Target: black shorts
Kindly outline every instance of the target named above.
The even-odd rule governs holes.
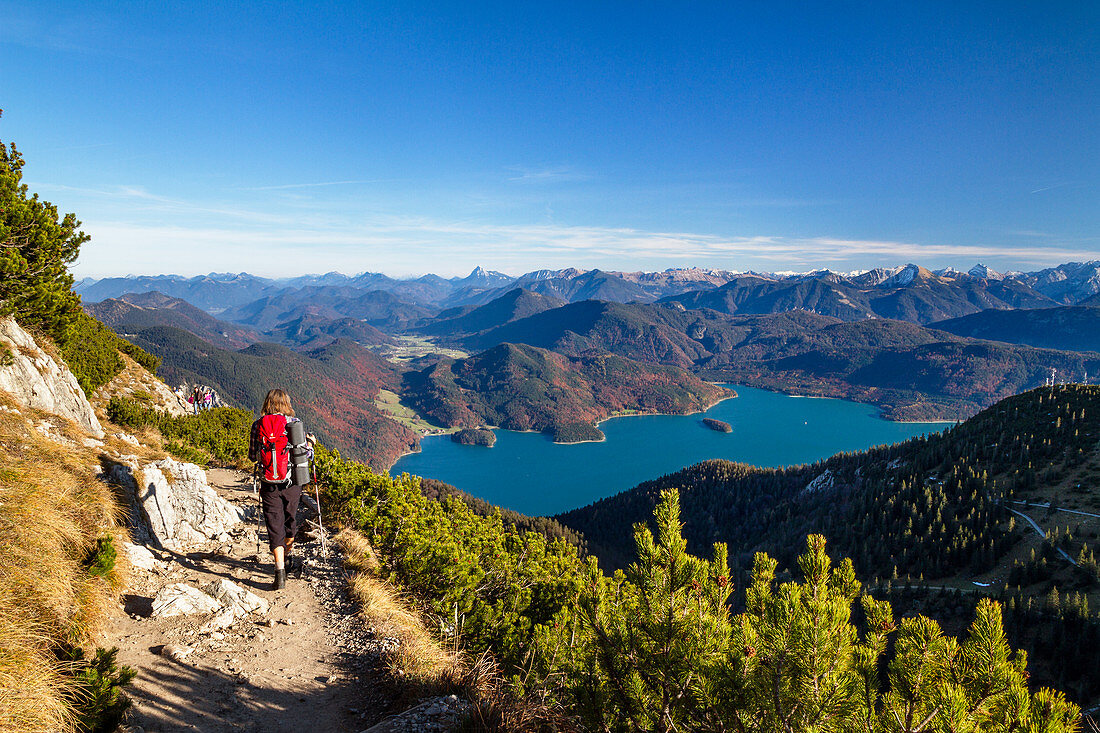
[[[302,490],[302,486],[275,484],[261,482],[259,491],[269,538],[269,545],[272,550],[285,544],[287,539],[293,539],[297,530],[297,522],[296,515]]]

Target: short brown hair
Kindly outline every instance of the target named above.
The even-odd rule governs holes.
[[[291,417],[296,416],[292,408],[289,396],[284,390],[276,388],[269,391],[265,397],[262,409],[262,415],[282,414]]]

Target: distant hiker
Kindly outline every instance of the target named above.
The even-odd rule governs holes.
[[[204,406],[204,410],[210,410],[213,406],[213,392],[211,388],[207,387],[205,391],[203,402]]]
[[[194,412],[196,415],[200,412],[202,400],[202,391],[200,386],[196,385],[193,390],[189,399],[193,406]]]
[[[272,389],[265,396],[261,417],[252,424],[249,447],[249,459],[255,463],[260,485],[260,496],[269,538],[269,545],[275,560],[274,591],[285,587],[287,567],[297,528],[296,515],[303,485],[309,482],[308,460],[312,457],[312,449],[306,441],[303,423],[295,417],[288,394],[280,389]]]

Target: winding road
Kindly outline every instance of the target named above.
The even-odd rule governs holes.
[[[1009,511],[1019,516],[1028,522],[1034,530],[1038,533],[1041,538],[1046,539],[1046,532],[1029,516],[1024,513],[1009,507],[1005,507]],[[1068,562],[1072,565],[1076,567],[1077,563],[1061,548],[1055,548],[1058,553]]]

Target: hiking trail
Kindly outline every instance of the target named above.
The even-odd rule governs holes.
[[[122,604],[112,611],[103,645],[119,647],[118,661],[139,671],[127,693],[134,703],[127,724],[131,733],[162,731],[266,731],[277,732],[334,731],[453,730],[460,705],[456,698],[435,698],[393,717],[392,682],[387,677],[381,656],[398,641],[377,637],[357,616],[357,606],[349,596],[339,546],[330,540],[325,558],[317,532],[307,539],[301,532],[293,555],[304,562],[301,573],[291,570],[285,590],[271,591],[273,563],[262,531],[259,557],[257,553],[256,501],[247,473],[212,468],[207,473],[209,484],[220,497],[248,511],[245,519],[220,538],[183,553],[152,549],[152,562],[140,547],[130,555],[144,557],[144,569],[136,563]],[[266,613],[255,611],[219,621],[217,613],[194,613],[166,617],[154,612],[154,601],[177,583],[201,591],[224,579],[270,603]]]

